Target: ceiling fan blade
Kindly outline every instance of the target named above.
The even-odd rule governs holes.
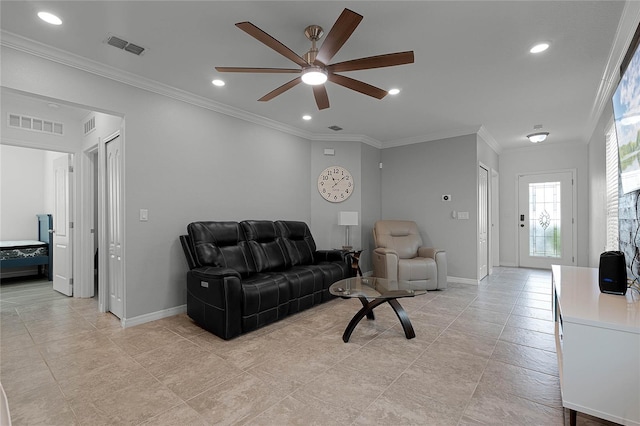
[[[329,108],[329,103],[328,96],[325,85],[324,84],[312,86],[313,91],[317,106],[319,110]]]
[[[274,68],[260,68],[238,67],[214,67],[219,72],[226,72],[249,73],[299,73],[302,71],[299,69]]]
[[[382,99],[387,95],[387,91],[368,84],[361,81],[357,80],[344,76],[336,74],[328,74],[328,80],[332,82],[347,88],[357,91],[361,93],[378,99]]]
[[[305,60],[283,44],[259,28],[249,22],[241,22],[234,25],[242,30],[256,39],[282,55],[299,65],[305,67],[309,65]]]
[[[350,37],[363,18],[364,17],[348,9],[344,9],[327,35],[317,54],[314,64],[319,66],[328,64],[333,57]]]
[[[339,72],[361,70],[385,67],[398,66],[396,65],[410,64],[414,62],[414,51],[407,51],[405,52],[400,52],[374,56],[357,59],[334,64],[327,66],[326,69],[330,72]]]
[[[261,98],[257,101],[268,101],[272,99],[290,89],[298,84],[302,81],[301,77],[298,77],[286,83],[265,95]]]

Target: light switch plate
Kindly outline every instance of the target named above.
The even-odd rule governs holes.
[[[469,218],[469,212],[458,212],[458,219],[461,220],[468,220]]]
[[[140,215],[139,220],[142,221],[148,221],[148,209],[140,209]]]

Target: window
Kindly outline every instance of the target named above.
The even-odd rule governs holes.
[[[606,157],[606,168],[605,166],[606,177],[606,251],[619,250],[618,206],[619,187],[618,164],[618,148],[615,124],[612,120],[605,135]]]

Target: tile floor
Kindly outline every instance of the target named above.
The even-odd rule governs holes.
[[[400,301],[411,317],[417,337],[408,341],[389,305],[377,307],[375,321],[362,320],[346,345],[341,339],[344,328],[361,304],[356,300],[337,299],[230,341],[224,341],[198,327],[184,314],[125,329],[113,315],[98,313],[96,300],[67,298],[52,291],[50,283],[41,280],[12,284],[3,283],[0,289],[0,380],[6,391],[14,425],[109,425],[113,424],[192,425],[225,424],[276,425],[469,425],[492,424],[517,425],[568,425],[568,412],[562,410],[551,314],[550,272],[499,267],[478,286],[450,283],[448,289]],[[578,425],[612,424],[579,414]]]

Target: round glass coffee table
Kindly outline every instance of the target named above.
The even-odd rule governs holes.
[[[371,320],[375,319],[373,309],[386,302],[393,308],[404,330],[406,338],[410,339],[415,337],[415,333],[412,325],[406,312],[397,299],[425,294],[427,291],[423,289],[413,288],[411,283],[406,281],[395,281],[370,276],[368,277],[354,277],[345,279],[338,281],[330,286],[329,290],[332,295],[338,296],[344,298],[358,298],[361,302],[363,306],[355,315],[348,325],[343,335],[343,341],[347,343],[355,327],[365,316]]]

